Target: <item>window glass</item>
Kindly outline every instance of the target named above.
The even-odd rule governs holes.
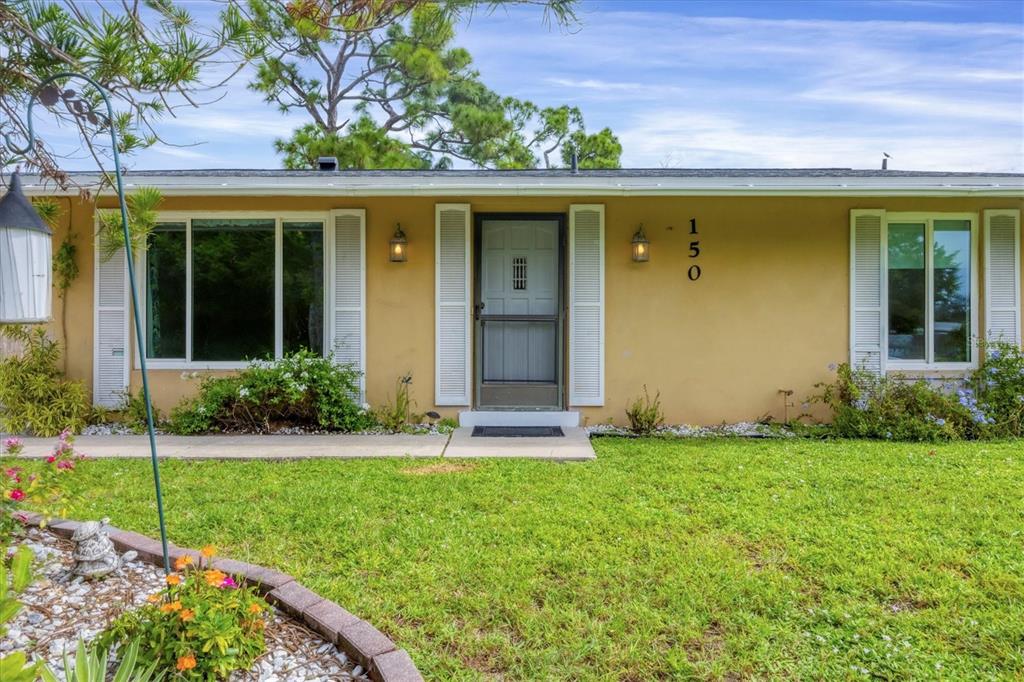
[[[925,224],[888,224],[888,294],[889,358],[904,360],[924,360],[926,356],[926,313]]]
[[[193,219],[192,224],[193,335],[192,358],[198,361],[239,361],[274,356],[275,219]]]
[[[933,310],[934,328],[934,362],[967,362],[971,360],[970,264],[971,260],[971,239],[970,222],[965,220],[935,220],[933,226],[933,267],[934,306]]]
[[[284,222],[283,227],[283,351],[288,354],[305,348],[319,354],[323,352],[323,224],[319,222]]]
[[[156,225],[148,238],[146,253],[146,349],[148,358],[183,359],[186,355],[186,223],[161,223]]]

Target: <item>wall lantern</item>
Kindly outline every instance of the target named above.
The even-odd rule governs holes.
[[[645,262],[649,261],[649,242],[644,231],[642,222],[633,236],[632,241],[632,260],[635,262]]]
[[[22,192],[20,175],[16,170],[12,175],[7,193],[0,200],[0,323],[35,323],[48,321],[51,316],[51,246],[52,232]]]
[[[393,237],[391,238],[389,251],[390,257],[390,262],[407,262],[407,238],[399,223],[396,226],[396,230]]]

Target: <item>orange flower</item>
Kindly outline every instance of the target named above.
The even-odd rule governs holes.
[[[181,621],[185,622],[189,621],[193,619],[195,615],[193,610],[189,609],[182,609],[179,615]]]
[[[166,581],[168,585],[175,586],[181,584],[181,577],[177,575],[171,574],[166,576]]]
[[[174,565],[176,570],[180,571],[184,570],[186,566],[193,564],[193,557],[190,555],[182,555],[176,560]]]
[[[214,545],[208,544],[201,549],[202,556],[208,559],[214,556],[216,552],[216,549]]]
[[[221,571],[213,569],[215,570],[205,570],[204,577],[209,586],[220,587],[224,581],[227,575]]]
[[[159,610],[165,613],[174,612],[180,611],[182,608],[181,601],[175,601],[162,605]]]
[[[161,598],[159,594],[152,594],[147,597],[147,601],[150,603],[155,603],[159,602]]]
[[[196,659],[191,655],[187,655],[179,658],[176,666],[177,670],[182,672],[196,668]]]
[[[256,614],[262,612],[262,607],[257,603],[252,603],[248,609],[249,613]]]

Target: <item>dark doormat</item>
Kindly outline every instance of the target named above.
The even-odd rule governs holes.
[[[496,426],[474,426],[472,433],[472,437],[565,437],[561,427],[535,426],[502,427]]]

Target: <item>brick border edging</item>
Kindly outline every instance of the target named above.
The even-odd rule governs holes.
[[[370,678],[376,682],[422,682],[423,678],[407,652],[371,624],[352,614],[334,602],[326,599],[302,585],[291,576],[265,567],[229,559],[214,559],[213,567],[241,578],[286,614],[302,623],[331,643],[337,646],[367,670]],[[143,535],[106,525],[109,536],[119,551],[137,551],[139,560],[162,567],[163,557],[161,542]],[[44,527],[62,538],[70,538],[82,522],[72,520],[57,520]],[[169,543],[168,552],[172,561],[183,555],[190,555],[197,559],[201,556],[197,550],[178,547]],[[39,527],[42,519],[37,515],[29,515],[25,525]]]

